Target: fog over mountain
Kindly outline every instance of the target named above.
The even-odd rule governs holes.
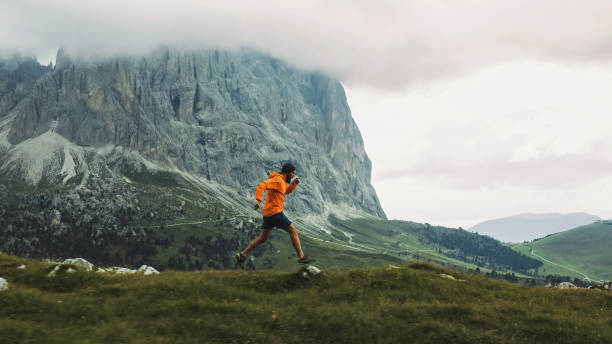
[[[93,56],[120,54],[146,53],[160,44],[173,44],[182,48],[210,47],[235,48],[246,45],[305,68],[319,68],[343,81],[395,90],[425,81],[459,75],[487,66],[523,58],[573,62],[607,60],[612,54],[607,33],[612,30],[612,21],[602,15],[611,13],[612,5],[609,1],[595,0],[577,6],[574,1],[542,0],[535,5],[528,0],[472,1],[406,1],[390,0],[373,2],[340,0],[332,2],[318,0],[305,2],[269,1],[201,1],[193,0],[136,2],[113,0],[101,2],[85,2],[76,0],[20,1],[4,1],[0,6],[0,53],[33,52],[44,58],[51,58],[60,44],[70,51]]]

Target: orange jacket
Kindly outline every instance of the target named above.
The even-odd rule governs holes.
[[[269,179],[260,183],[257,188],[255,198],[260,201],[263,200],[264,192],[268,191],[267,199],[263,211],[263,216],[269,216],[277,214],[283,211],[285,195],[291,193],[297,188],[295,184],[287,185],[286,176],[283,174],[274,172],[270,174]]]

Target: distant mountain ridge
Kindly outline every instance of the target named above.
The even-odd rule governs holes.
[[[586,213],[577,212],[568,214],[552,213],[537,214],[529,213],[485,221],[469,228],[469,230],[490,236],[501,241],[515,243],[537,239],[549,235],[596,222],[602,220],[598,216]]]

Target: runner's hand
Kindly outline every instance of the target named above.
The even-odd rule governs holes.
[[[253,208],[254,210],[258,210],[260,206],[261,202],[261,201],[258,200],[254,205]]]
[[[291,184],[295,185],[297,186],[300,182],[299,176],[298,178],[296,175],[296,178],[295,176],[291,182]]]

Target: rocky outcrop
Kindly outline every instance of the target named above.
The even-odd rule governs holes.
[[[160,169],[179,170],[226,186],[251,199],[256,185],[287,161],[293,162],[302,181],[299,191],[288,200],[286,209],[304,214],[320,214],[338,207],[359,213],[385,217],[370,181],[371,167],[358,129],[351,116],[342,85],[320,73],[299,71],[279,60],[251,51],[181,51],[161,49],[146,56],[117,58],[93,61],[72,58],[60,49],[53,72],[41,67],[44,72],[31,87],[30,92],[14,104],[16,95],[0,109],[4,124],[0,128],[0,147],[0,168],[5,175],[19,176],[25,184],[79,182],[94,177],[91,164],[104,164],[119,172],[141,165],[139,158]],[[44,157],[34,147],[47,147]]]
[[[62,262],[55,265],[48,271],[47,277],[55,277],[59,274],[64,273],[74,273],[79,270],[84,271],[94,271],[100,273],[131,274],[141,274],[145,275],[160,274],[153,266],[143,265],[138,269],[132,269],[121,267],[113,267],[107,268],[101,267],[97,267],[93,264],[82,258],[74,258],[72,259],[66,259]]]
[[[309,279],[320,274],[322,272],[320,269],[313,265],[308,265],[300,269],[299,273],[300,273],[303,278]]]
[[[52,70],[52,66],[42,66],[32,57],[15,56],[9,59],[0,59],[0,120],[22,100],[27,96],[31,94],[32,89],[36,81],[44,74]]]
[[[560,283],[554,284],[550,286],[550,288],[563,289],[574,289],[578,288],[577,286],[570,282],[562,282]]]
[[[612,281],[606,281],[608,282],[603,282],[603,283],[591,286],[590,289],[603,290],[612,291]]]
[[[15,56],[9,59],[0,59],[0,158],[5,152],[11,146],[7,138],[8,133],[13,120],[17,112],[22,111],[16,108],[25,98],[31,95],[35,82],[41,78],[43,74],[52,70],[52,66],[41,66],[35,59],[30,57]],[[37,109],[33,108],[35,114]]]
[[[82,258],[73,258],[69,259],[65,259],[62,263],[62,264],[69,265],[73,265],[77,267],[79,267],[87,271],[89,271],[93,270],[94,266],[93,264]]]

